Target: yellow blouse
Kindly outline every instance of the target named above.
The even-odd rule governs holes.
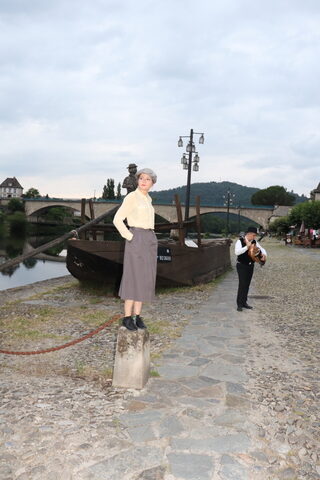
[[[123,221],[126,219],[129,227],[134,227],[148,229],[154,229],[154,218],[155,216],[151,198],[148,194],[144,195],[138,188],[136,190],[126,195],[121,206],[116,213],[113,222],[122,237],[130,241],[132,239],[133,235],[126,226]]]

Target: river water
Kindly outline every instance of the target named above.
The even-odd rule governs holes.
[[[66,275],[70,274],[69,273],[64,262],[59,262],[47,260],[39,260],[35,259],[35,263],[31,268],[22,263],[17,266],[11,275],[4,272],[0,272],[0,290],[4,290],[11,288],[25,285],[36,282]]]
[[[66,245],[60,245],[51,249],[47,254],[51,254],[52,261],[49,255],[44,259],[39,259],[32,257],[17,265],[0,272],[0,290],[5,290],[11,288],[27,285],[35,282],[63,276],[69,274],[63,259],[66,255]],[[29,251],[33,248],[35,248],[46,243],[54,238],[58,237],[61,232],[57,232],[46,235],[42,232],[42,236],[29,236],[25,237],[0,235],[0,263]]]

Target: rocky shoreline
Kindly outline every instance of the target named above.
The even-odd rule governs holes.
[[[256,268],[250,299],[255,308],[250,318],[250,312],[236,312],[230,305],[235,325],[245,321],[239,345],[246,341],[246,358],[239,358],[243,347],[233,347],[240,355],[223,355],[227,362],[238,362],[245,370],[247,378],[245,398],[242,385],[228,384],[232,392],[223,400],[221,396],[224,390],[217,384],[209,387],[219,396],[210,400],[213,409],[221,412],[225,401],[232,404],[232,414],[227,415],[236,422],[229,427],[243,435],[236,419],[246,413],[256,453],[221,456],[211,477],[205,471],[201,477],[188,475],[186,479],[235,480],[315,480],[320,478],[319,355],[320,300],[318,290],[320,259],[320,250],[301,250],[280,244],[277,240],[267,239],[266,244],[270,259],[264,268]],[[84,478],[118,480],[117,476],[81,476],[78,470],[111,456],[121,459],[121,451],[130,452],[130,433],[118,419],[144,409],[148,403],[163,410],[164,406],[150,394],[111,388],[111,375],[117,327],[116,321],[110,328],[74,347],[44,355],[28,356],[1,356],[0,478],[4,480],[46,480],[65,479],[76,480]],[[1,335],[1,349],[30,350],[62,344],[86,333],[113,316],[121,315],[122,303],[109,294],[94,290],[84,291],[72,277],[64,277],[0,293]],[[179,343],[179,338],[191,321],[201,322],[198,312],[210,312],[210,299],[217,288],[225,284],[224,277],[215,283],[199,287],[159,292],[155,303],[146,307],[143,313],[151,335],[152,375],[162,379],[166,370],[159,366],[162,358],[185,363],[172,352]],[[123,480],[176,480],[164,467],[160,466],[155,469],[144,467],[144,474],[123,474]],[[140,429],[139,439],[149,442],[146,448],[151,460],[161,463],[159,447],[165,439],[153,444],[151,434]],[[195,358],[188,368],[204,368],[210,357]],[[181,444],[178,421],[172,417],[169,427]],[[187,417],[202,418],[208,412],[189,407]],[[195,389],[188,401],[198,406],[204,388],[197,393]],[[153,392],[161,389],[155,378],[149,382]],[[172,395],[174,385],[168,382],[167,395]],[[218,323],[230,323],[224,313]],[[197,385],[209,381],[209,377],[202,376]],[[234,279],[225,288],[235,288]],[[192,461],[198,460],[190,449]],[[176,462],[180,456],[170,454]]]

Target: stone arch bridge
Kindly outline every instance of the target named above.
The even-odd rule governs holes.
[[[276,207],[239,207],[229,207],[229,212],[235,214],[248,218],[252,220],[266,229],[271,221],[276,218],[288,214],[290,207]],[[34,217],[40,214],[42,210],[52,207],[61,206],[67,207],[79,213],[81,212],[81,200],[71,199],[46,199],[41,198],[37,199],[25,199],[25,212],[28,217]],[[153,204],[156,213],[170,222],[177,222],[177,216],[175,204],[166,204],[154,202]],[[120,201],[102,201],[92,201],[95,217],[97,217],[110,210],[121,203]],[[200,205],[200,209],[201,215],[208,213],[227,212],[227,207],[223,206]],[[88,219],[92,217],[90,215],[89,203],[86,201],[86,206],[85,213]],[[190,218],[196,214],[195,207],[191,205],[189,211]],[[184,217],[184,206],[182,206],[182,212]]]

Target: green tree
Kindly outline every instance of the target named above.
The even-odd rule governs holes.
[[[58,206],[49,208],[48,209],[45,213],[41,215],[44,218],[49,221],[51,220],[61,222],[66,218],[71,218],[73,215],[71,211],[71,210],[66,207],[61,206]]]
[[[9,223],[10,232],[14,235],[23,236],[25,236],[27,232],[27,222],[25,214],[22,212],[16,212],[11,215],[8,216],[7,219]]]
[[[305,228],[311,228],[320,229],[320,201],[314,201],[312,202],[307,202],[301,203],[295,206],[291,211],[289,215],[289,220],[291,223],[291,225],[300,225],[304,220]]]
[[[107,187],[108,186],[104,185],[102,195],[102,199],[106,200],[108,198],[108,194]]]
[[[109,199],[115,199],[115,188],[114,179],[110,178],[108,179],[107,180],[107,184],[103,186],[102,198],[106,200]],[[121,189],[121,186],[120,187]]]
[[[201,216],[201,223],[202,231],[212,233],[221,233],[225,227],[225,221],[217,216],[209,213],[210,214],[205,214]]]
[[[115,186],[114,179],[110,178],[111,179],[107,179],[107,199],[115,199],[115,194],[114,190]]]
[[[24,212],[24,205],[22,201],[18,198],[11,198],[7,206],[9,213],[13,213],[17,211],[22,212]]]
[[[295,196],[289,192],[282,186],[274,185],[276,186],[271,186],[265,189],[260,190],[252,195],[251,199],[252,205],[281,205],[290,206],[294,204],[295,200]]]
[[[119,182],[117,186],[117,190],[116,199],[120,200],[121,198],[121,183]]]
[[[23,197],[28,198],[40,198],[41,196],[38,190],[32,187],[23,195]]]
[[[288,216],[284,217],[281,217],[276,219],[270,223],[269,228],[270,232],[271,232],[278,236],[283,235],[284,235],[290,231],[291,222],[290,221]]]

